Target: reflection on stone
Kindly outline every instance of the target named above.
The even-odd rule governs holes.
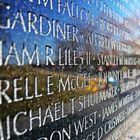
[[[139,119],[140,93],[139,89],[140,87],[140,76],[139,37],[139,3],[137,0],[127,1],[111,0],[107,1],[103,0],[88,1],[74,0],[76,1],[58,0],[38,0],[18,1],[2,0],[0,4],[0,95],[0,140],[16,140],[21,139],[26,140],[30,139],[37,140],[100,140],[105,139],[109,140],[113,139],[118,140],[132,124]]]

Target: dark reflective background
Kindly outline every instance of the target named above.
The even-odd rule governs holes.
[[[140,34],[139,27],[139,11],[140,3],[136,0],[131,1],[127,0],[75,0],[71,1],[61,0],[26,0],[22,1],[18,0],[13,1],[7,0],[1,0],[0,3],[0,136],[1,140],[9,139],[38,140],[94,140],[109,139],[114,140],[119,138],[139,117],[138,109],[139,107],[140,84],[139,69],[140,60],[139,53],[140,42],[139,41]]]

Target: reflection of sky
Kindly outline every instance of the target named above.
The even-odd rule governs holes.
[[[53,19],[57,19],[61,26],[63,23],[67,23],[75,25],[80,30],[85,28],[88,26],[87,23],[82,22],[78,19],[73,18],[69,16],[67,11],[63,16],[62,13],[58,13],[57,8],[58,8],[56,0],[53,1],[53,10],[50,10],[49,6],[48,4],[45,8],[42,3],[42,5],[37,5],[37,0],[32,0],[34,1],[33,3],[28,0],[20,1],[22,0],[12,0],[14,1],[8,0],[2,0],[2,2],[3,2],[10,5],[10,9],[9,11],[5,10],[1,11],[3,20],[5,17],[5,15],[10,15],[11,23],[12,23],[14,16],[18,9],[21,9],[25,22],[27,28],[27,12],[30,11],[34,12],[34,13],[43,15],[47,17],[51,20]],[[20,24],[17,24],[16,28],[13,30],[1,30],[0,34],[0,38],[3,40],[7,40],[7,41],[3,43],[4,48],[4,52],[6,52],[7,48],[9,48],[12,41],[14,41],[15,42],[18,49],[18,52],[20,52],[23,44],[23,41],[31,53],[33,50],[34,44],[37,44],[41,56],[45,56],[45,47],[43,46],[49,45],[55,48],[57,45],[58,40],[50,35],[48,36],[44,36],[38,35],[33,32],[29,33],[28,32],[24,33],[22,28]],[[94,18],[95,16],[95,21],[97,18],[99,13],[95,6],[94,0],[73,0],[74,5],[78,4],[79,6],[80,7],[84,7],[87,11],[88,9]],[[125,6],[126,8],[131,10],[134,13],[131,15],[135,16],[134,10],[139,8],[140,6],[138,0],[132,0],[128,3],[127,4],[127,0],[120,0]],[[112,5],[112,2],[108,0],[104,0],[104,2],[108,4],[115,11],[126,18],[132,18],[125,13],[124,13],[119,9]],[[137,39],[140,34],[138,26],[136,29],[134,27],[132,36]],[[94,48],[97,52],[102,50],[100,49],[102,48],[98,48],[98,46]],[[39,25],[37,22],[36,26],[39,30]],[[65,0],[61,0],[61,4],[65,2]],[[132,3],[136,7],[130,7]],[[140,18],[140,16],[136,16]],[[96,30],[95,27],[94,30]],[[70,0],[69,3],[70,5]],[[43,57],[41,58],[44,59]]]

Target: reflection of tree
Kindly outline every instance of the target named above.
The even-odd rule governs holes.
[[[75,51],[77,56],[78,45],[77,42],[71,41],[61,41],[60,43],[59,41],[56,52],[57,57],[55,58],[57,58],[56,63],[56,69],[63,71],[65,71],[63,70],[70,71],[68,70],[74,71],[76,70],[76,66],[71,65],[67,65],[69,64],[62,66],[64,65],[60,66],[59,63],[59,57],[61,57],[62,64],[63,63],[66,61],[66,54],[68,57],[68,52],[66,51],[70,50],[72,52],[71,54],[70,61],[73,62],[73,58],[74,56],[73,52]],[[59,54],[58,56],[60,49],[61,51],[61,56]],[[68,59],[67,62],[68,64]]]
[[[69,41],[60,41],[57,46],[58,49],[61,48],[62,52],[63,52],[67,49],[67,50],[70,49],[72,51],[76,50],[76,55],[78,56],[80,51],[80,56],[82,57],[84,61],[82,65],[80,65],[80,60],[77,59],[77,62],[79,62],[79,65],[77,66],[68,66],[70,65],[61,66],[57,65],[57,68],[63,71],[70,71],[77,72],[75,71],[82,72],[90,72],[92,73],[98,71],[98,60],[97,56],[98,56],[97,48],[99,48],[99,46],[95,46],[94,41],[93,37],[92,39],[93,27],[89,25],[84,27],[79,27],[80,29],[78,36],[79,38],[79,42]],[[65,54],[63,53],[62,54],[61,58],[64,60],[65,58]],[[71,61],[73,61],[73,55],[71,55]],[[56,64],[59,64],[58,60],[56,60]],[[90,62],[87,62],[88,59],[90,59]],[[57,59],[58,57],[58,51],[57,52]]]

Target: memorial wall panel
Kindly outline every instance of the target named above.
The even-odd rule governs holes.
[[[140,104],[140,4],[139,0],[0,0],[0,140],[116,140],[120,138],[130,126],[140,118],[140,112],[139,108]]]

